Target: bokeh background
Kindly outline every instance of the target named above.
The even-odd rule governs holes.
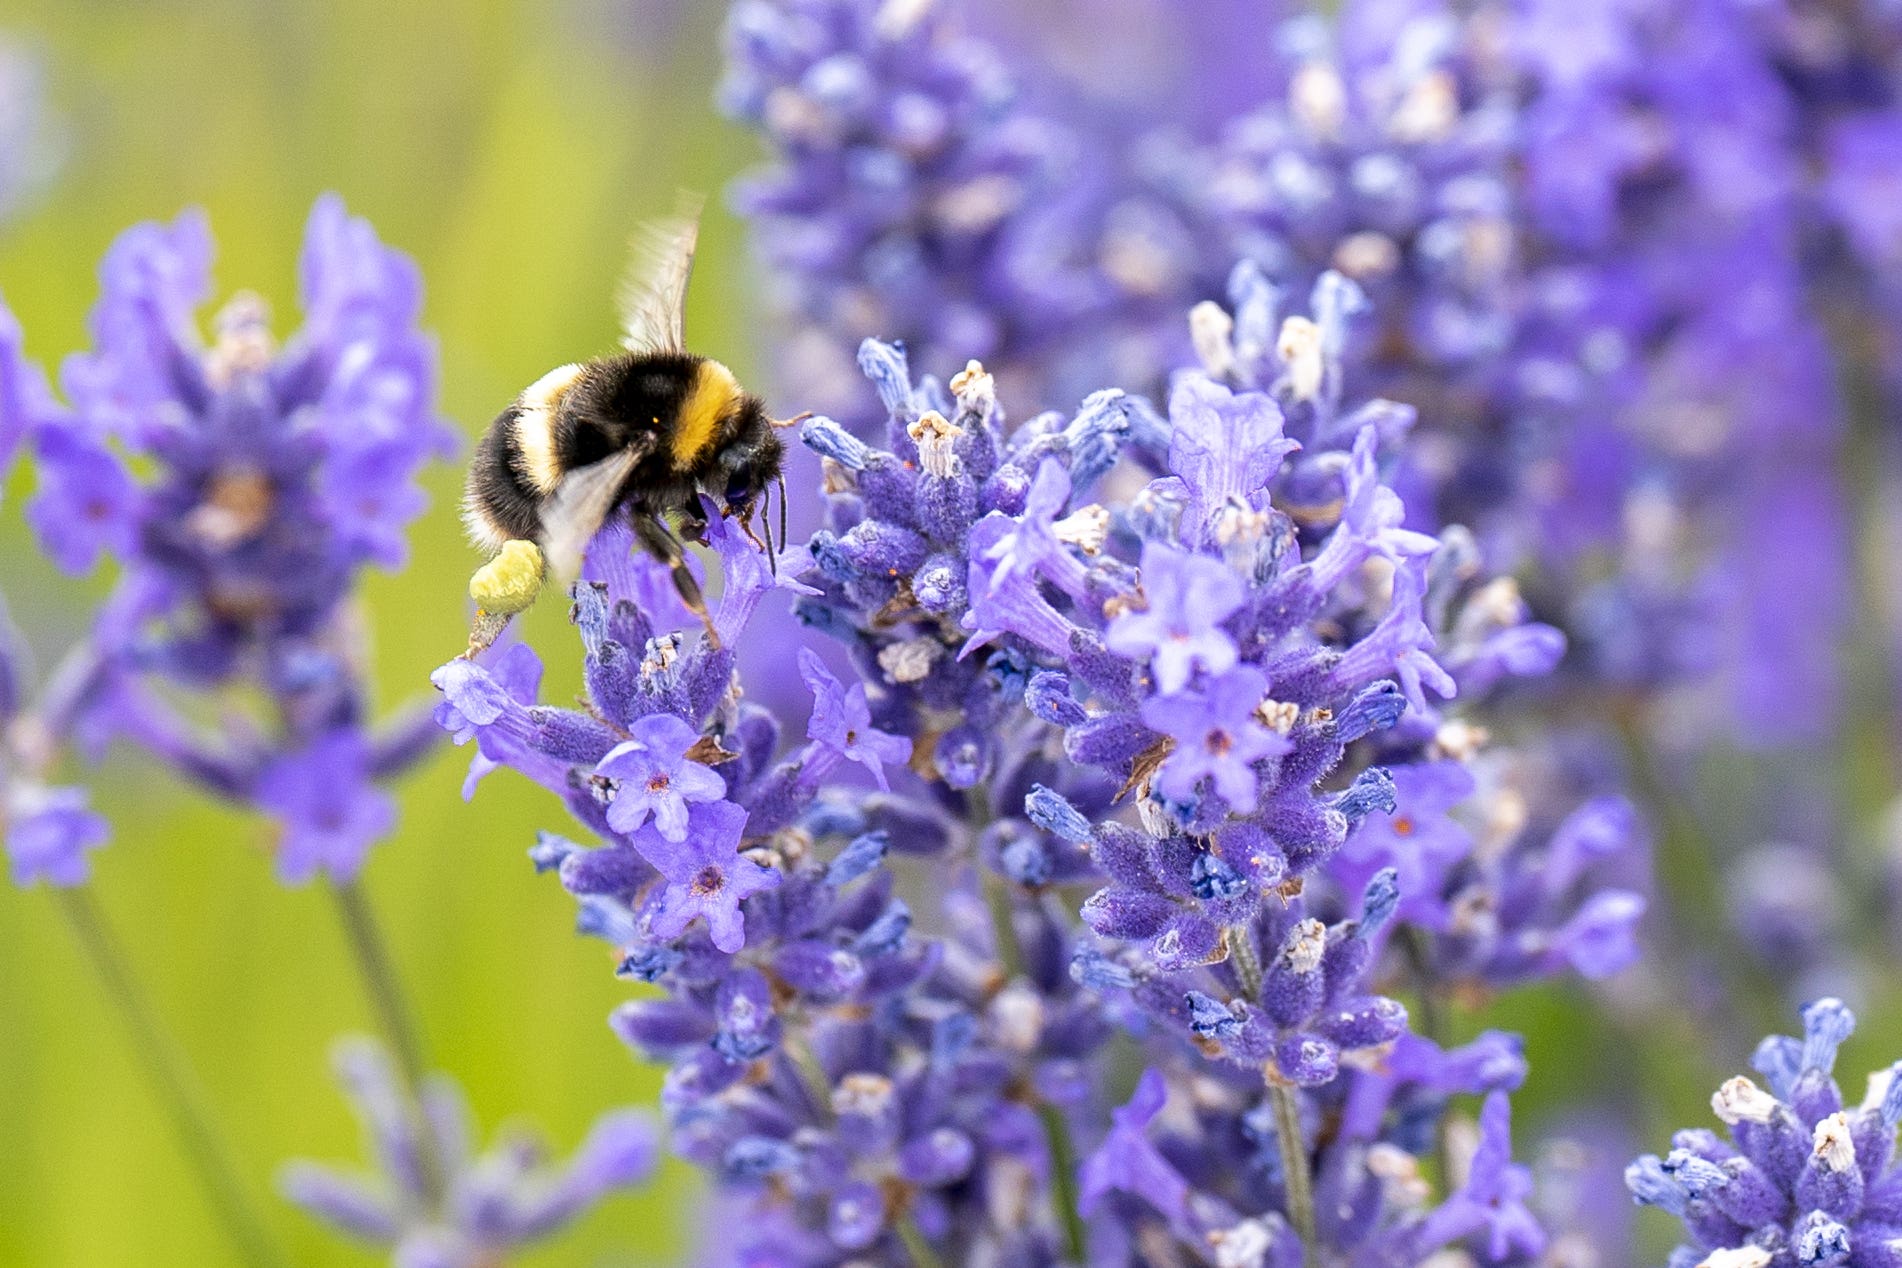
[[[82,343],[100,253],[126,224],[204,205],[218,237],[220,288],[258,290],[291,325],[294,263],[311,200],[332,189],[423,269],[427,323],[440,341],[443,410],[471,439],[503,402],[549,367],[613,344],[612,293],[628,229],[688,187],[712,193],[688,322],[693,343],[755,382],[763,362],[746,252],[717,192],[755,156],[753,143],[712,109],[723,4],[640,0],[325,0],[6,0],[0,32],[41,58],[65,156],[56,180],[0,229],[0,287],[28,333],[28,352],[49,364]],[[134,946],[138,969],[203,1072],[259,1192],[286,1157],[355,1158],[357,1129],[331,1081],[327,1050],[336,1034],[370,1029],[369,1011],[326,896],[279,887],[270,873],[267,826],[176,790],[157,770],[121,752],[89,780],[116,836],[98,861],[97,895]],[[566,1148],[606,1106],[653,1101],[659,1073],[632,1060],[603,1022],[628,989],[610,976],[601,945],[572,936],[573,902],[523,859],[536,827],[559,826],[547,798],[503,775],[470,806],[457,793],[467,755],[446,749],[402,789],[402,825],[365,872],[437,1063],[460,1079],[484,1128],[524,1115]],[[222,1265],[233,1261],[48,893],[0,888],[0,1265]],[[1526,1033],[1533,1078],[1515,1102],[1522,1142],[1558,1125],[1562,1105],[1607,1098],[1629,1106],[1653,1148],[1674,1125],[1705,1121],[1708,1091],[1748,1053],[1715,1050],[1656,1010],[1609,1008],[1568,986],[1525,990],[1487,1013],[1486,1023]],[[414,529],[411,567],[373,579],[366,596],[383,705],[427,691],[427,673],[462,645],[469,564],[453,506],[460,472],[447,466],[431,474],[432,510]],[[696,1191],[684,1168],[671,1166],[642,1194],[613,1201],[520,1265],[677,1263],[695,1233]],[[109,578],[71,583],[33,550],[16,513],[31,476],[22,473],[0,511],[0,584],[44,664],[78,631]],[[1666,825],[1658,858],[1677,907],[1715,929],[1723,878]],[[273,1197],[269,1217],[298,1263],[373,1263]],[[1870,1006],[1843,1067],[1857,1072],[1902,1050],[1902,1012]],[[1871,810],[1889,791],[1880,733],[1851,746],[1844,797]],[[525,635],[545,648],[568,645],[559,604],[542,604]],[[1788,1027],[1782,998],[1767,987],[1745,1033]],[[1666,951],[1612,990],[1638,996],[1675,965]],[[550,657],[549,699],[569,694],[560,655]],[[1895,993],[1880,977],[1863,985],[1871,1005]],[[1701,832],[1749,832],[1750,824],[1705,824]]]

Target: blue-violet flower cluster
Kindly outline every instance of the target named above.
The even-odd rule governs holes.
[[[1345,277],[1319,279],[1313,344],[1287,348],[1274,382],[1240,391],[1195,369],[1176,376],[1166,416],[1118,390],[1009,426],[992,376],[974,360],[948,384],[911,380],[902,348],[868,340],[859,357],[888,419],[882,449],[823,417],[802,432],[822,460],[827,524],[773,570],[729,524],[710,516],[726,583],[714,620],[722,647],[698,636],[623,523],[597,537],[573,599],[587,690],[578,710],[539,704],[540,659],[519,643],[441,668],[439,722],[476,749],[470,783],[508,765],[550,790],[603,845],[544,835],[530,854],[581,902],[581,928],[614,944],[622,975],[663,989],[617,1010],[613,1025],[630,1046],[670,1067],[663,1099],[676,1147],[751,1211],[728,1251],[747,1265],[898,1261],[923,1244],[950,1262],[1141,1264],[1214,1253],[1221,1264],[1404,1263],[1453,1246],[1503,1262],[1541,1247],[1527,1170],[1511,1161],[1507,1095],[1525,1076],[1515,1040],[1494,1033],[1459,1048],[1413,1032],[1397,991],[1412,989],[1392,937],[1419,944],[1451,981],[1500,986],[1574,970],[1600,977],[1630,961],[1642,900],[1602,865],[1639,849],[1630,807],[1605,798],[1479,834],[1458,825],[1481,786],[1510,788],[1481,725],[1448,702],[1552,669],[1565,644],[1502,583],[1481,577],[1468,535],[1412,530],[1392,480],[1414,413],[1386,401],[1343,407],[1345,315],[1364,301]],[[836,650],[797,654],[813,702],[803,740],[744,694],[729,649],[774,589]],[[1453,1096],[1483,1097],[1476,1143],[1437,1195],[1422,1170]],[[1132,1056],[1144,1067],[1132,1102],[1118,1110],[1103,1091]],[[1393,843],[1416,834],[1443,843],[1429,866]]]
[[[211,237],[202,214],[132,228],[115,243],[101,266],[102,294],[91,315],[92,347],[61,365],[62,403],[11,340],[0,342],[0,408],[6,436],[24,436],[34,452],[37,487],[25,510],[47,554],[67,573],[85,573],[109,557],[120,573],[87,641],[56,670],[43,714],[52,730],[93,747],[120,736],[155,754],[196,785],[263,810],[283,826],[277,869],[284,880],[355,876],[370,846],[393,827],[394,807],[379,785],[426,753],[433,730],[422,715],[378,728],[370,716],[352,590],[365,566],[397,567],[405,560],[404,530],[425,506],[414,479],[422,465],[450,449],[450,433],[434,418],[434,343],[416,327],[422,297],[416,268],[329,196],[314,207],[298,272],[304,325],[280,346],[260,298],[241,293],[217,313],[211,343],[200,340],[195,313],[210,291]],[[263,709],[213,734],[191,719],[191,697],[254,688]]]

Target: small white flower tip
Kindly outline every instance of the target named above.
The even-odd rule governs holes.
[[[1711,1102],[1713,1111],[1720,1120],[1733,1126],[1741,1122],[1768,1123],[1778,1110],[1778,1102],[1746,1077],[1738,1076],[1725,1082],[1714,1095]]]
[[[1323,380],[1325,368],[1320,328],[1308,317],[1290,316],[1283,322],[1277,341],[1277,352],[1287,369],[1289,385],[1297,399],[1310,400],[1318,395]]]
[[[1087,555],[1096,555],[1101,551],[1112,523],[1110,513],[1099,504],[1090,504],[1078,509],[1070,515],[1054,523],[1051,528],[1058,540],[1078,547]]]
[[[1835,1173],[1844,1173],[1856,1165],[1856,1155],[1848,1121],[1845,1113],[1837,1112],[1825,1118],[1816,1125],[1813,1140],[1813,1155],[1824,1168]]]
[[[1189,323],[1192,345],[1204,369],[1211,377],[1224,378],[1234,369],[1235,351],[1232,340],[1234,320],[1220,305],[1212,301],[1201,301],[1190,310]]]
[[[1283,948],[1290,970],[1300,974],[1311,973],[1318,969],[1326,948],[1326,928],[1318,919],[1308,919],[1300,922],[1290,934]]]
[[[1714,1251],[1698,1264],[1697,1268],[1767,1268],[1772,1263],[1773,1255],[1760,1247],[1721,1248]]]

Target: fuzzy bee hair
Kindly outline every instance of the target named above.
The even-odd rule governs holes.
[[[724,515],[737,516],[750,537],[755,511],[764,511],[774,482],[780,483],[783,541],[783,446],[760,399],[744,390],[725,365],[686,351],[681,322],[697,237],[697,206],[649,225],[635,235],[633,265],[620,295],[625,331],[621,352],[552,369],[523,391],[492,423],[478,444],[470,466],[463,506],[470,539],[492,556],[513,540],[538,546],[548,572],[564,583],[578,574],[584,549],[612,516],[625,514],[645,548],[670,566],[689,606],[704,613],[697,586],[684,566],[681,538],[702,539],[706,524],[703,494]]]

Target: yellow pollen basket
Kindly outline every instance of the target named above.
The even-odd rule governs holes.
[[[533,605],[541,590],[545,573],[545,562],[541,550],[531,541],[515,539],[504,543],[496,557],[473,574],[469,586],[469,594],[482,612],[500,616],[513,616]]]

